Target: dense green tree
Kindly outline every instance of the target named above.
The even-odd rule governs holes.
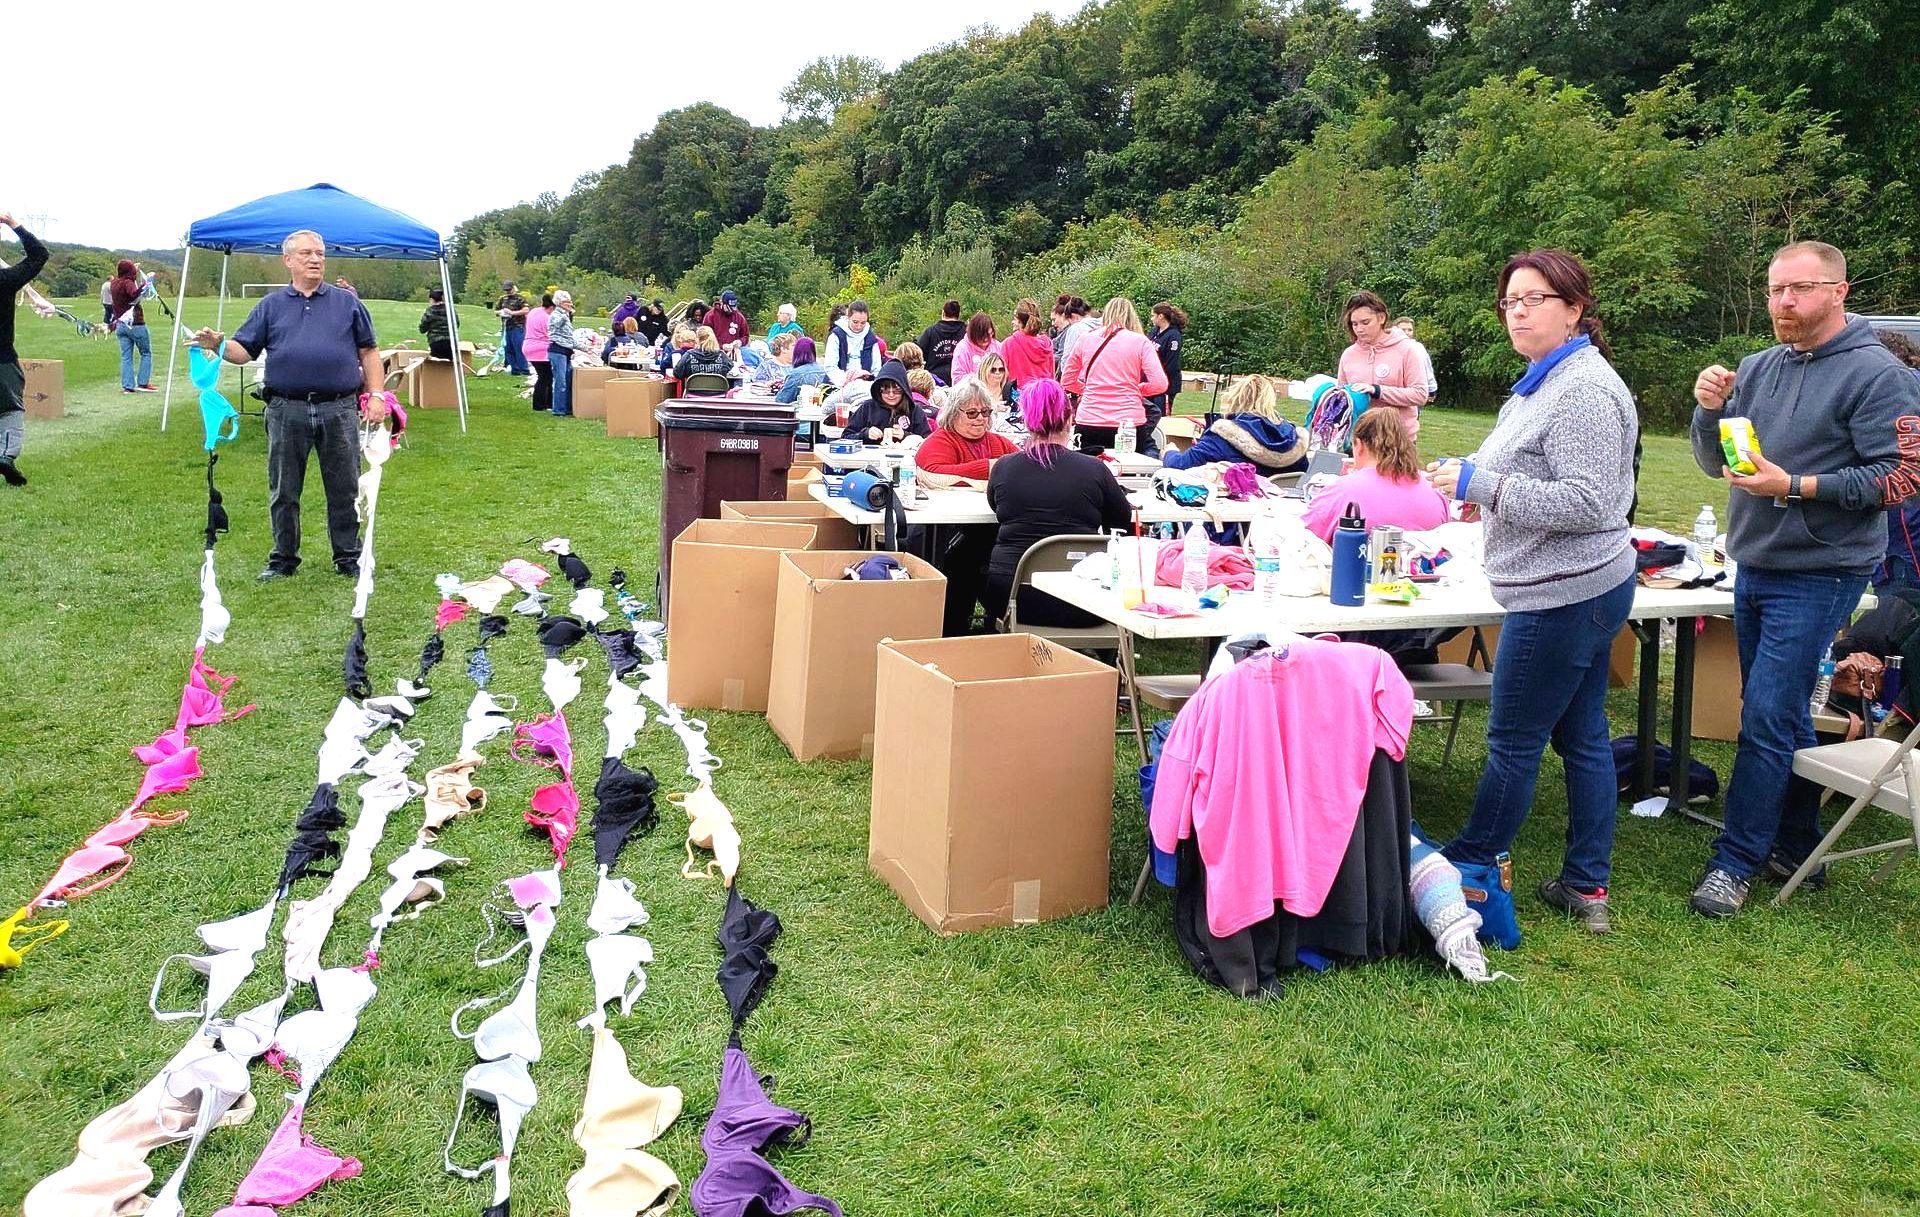
[[[878,89],[885,72],[884,64],[876,59],[851,55],[821,57],[806,65],[780,94],[790,121],[826,123],[845,105],[872,95]]]

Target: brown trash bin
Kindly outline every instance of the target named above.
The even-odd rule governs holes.
[[[723,500],[785,500],[788,471],[792,465],[795,423],[791,407],[768,406],[725,399],[679,399],[664,402],[655,414],[660,424],[665,465],[659,521],[660,549],[655,603],[668,612],[673,542],[694,520],[719,518]]]

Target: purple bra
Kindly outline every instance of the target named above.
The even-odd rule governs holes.
[[[708,1163],[687,1194],[697,1217],[760,1217],[765,1214],[785,1215],[811,1209],[841,1217],[841,1209],[833,1200],[795,1188],[761,1153],[766,1148],[803,1146],[810,1132],[809,1117],[771,1102],[738,1043],[728,1046],[723,1061],[715,1109],[701,1136]]]

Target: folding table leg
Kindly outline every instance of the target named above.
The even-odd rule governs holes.
[[[1690,809],[1688,802],[1694,674],[1699,622],[1699,617],[1683,617],[1676,620],[1676,643],[1673,685],[1671,729],[1671,763],[1668,776],[1669,806],[1690,820],[1718,829],[1724,827],[1721,821]]]
[[[1657,704],[1659,689],[1659,619],[1648,619],[1630,623],[1640,643],[1640,663],[1636,731],[1638,759],[1630,791],[1636,800],[1651,796],[1657,787],[1655,752],[1657,737]]]
[[[1132,726],[1138,750],[1139,763],[1145,765],[1147,756],[1144,730],[1140,713],[1140,696],[1137,684],[1133,651],[1134,639],[1131,633],[1123,629],[1118,632],[1118,653],[1121,677],[1128,700]]]

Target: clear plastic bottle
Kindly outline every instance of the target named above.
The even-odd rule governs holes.
[[[1691,539],[1699,551],[1699,557],[1703,563],[1712,563],[1714,559],[1714,548],[1718,532],[1716,517],[1710,505],[1703,505],[1693,524],[1691,535]]]
[[[1820,661],[1816,685],[1809,703],[1810,714],[1819,715],[1827,713],[1827,703],[1831,693],[1833,678],[1836,666],[1831,658]]]
[[[1274,610],[1280,596],[1281,563],[1277,524],[1270,517],[1264,515],[1255,518],[1251,526],[1249,544],[1254,573],[1254,589],[1257,602],[1263,611]]]
[[[1209,543],[1205,530],[1200,524],[1194,523],[1189,525],[1183,541],[1182,589],[1196,596],[1207,590]]]
[[[1137,433],[1133,427],[1123,424],[1116,427],[1115,446],[1116,452],[1120,454],[1131,454],[1135,452],[1137,447]]]

